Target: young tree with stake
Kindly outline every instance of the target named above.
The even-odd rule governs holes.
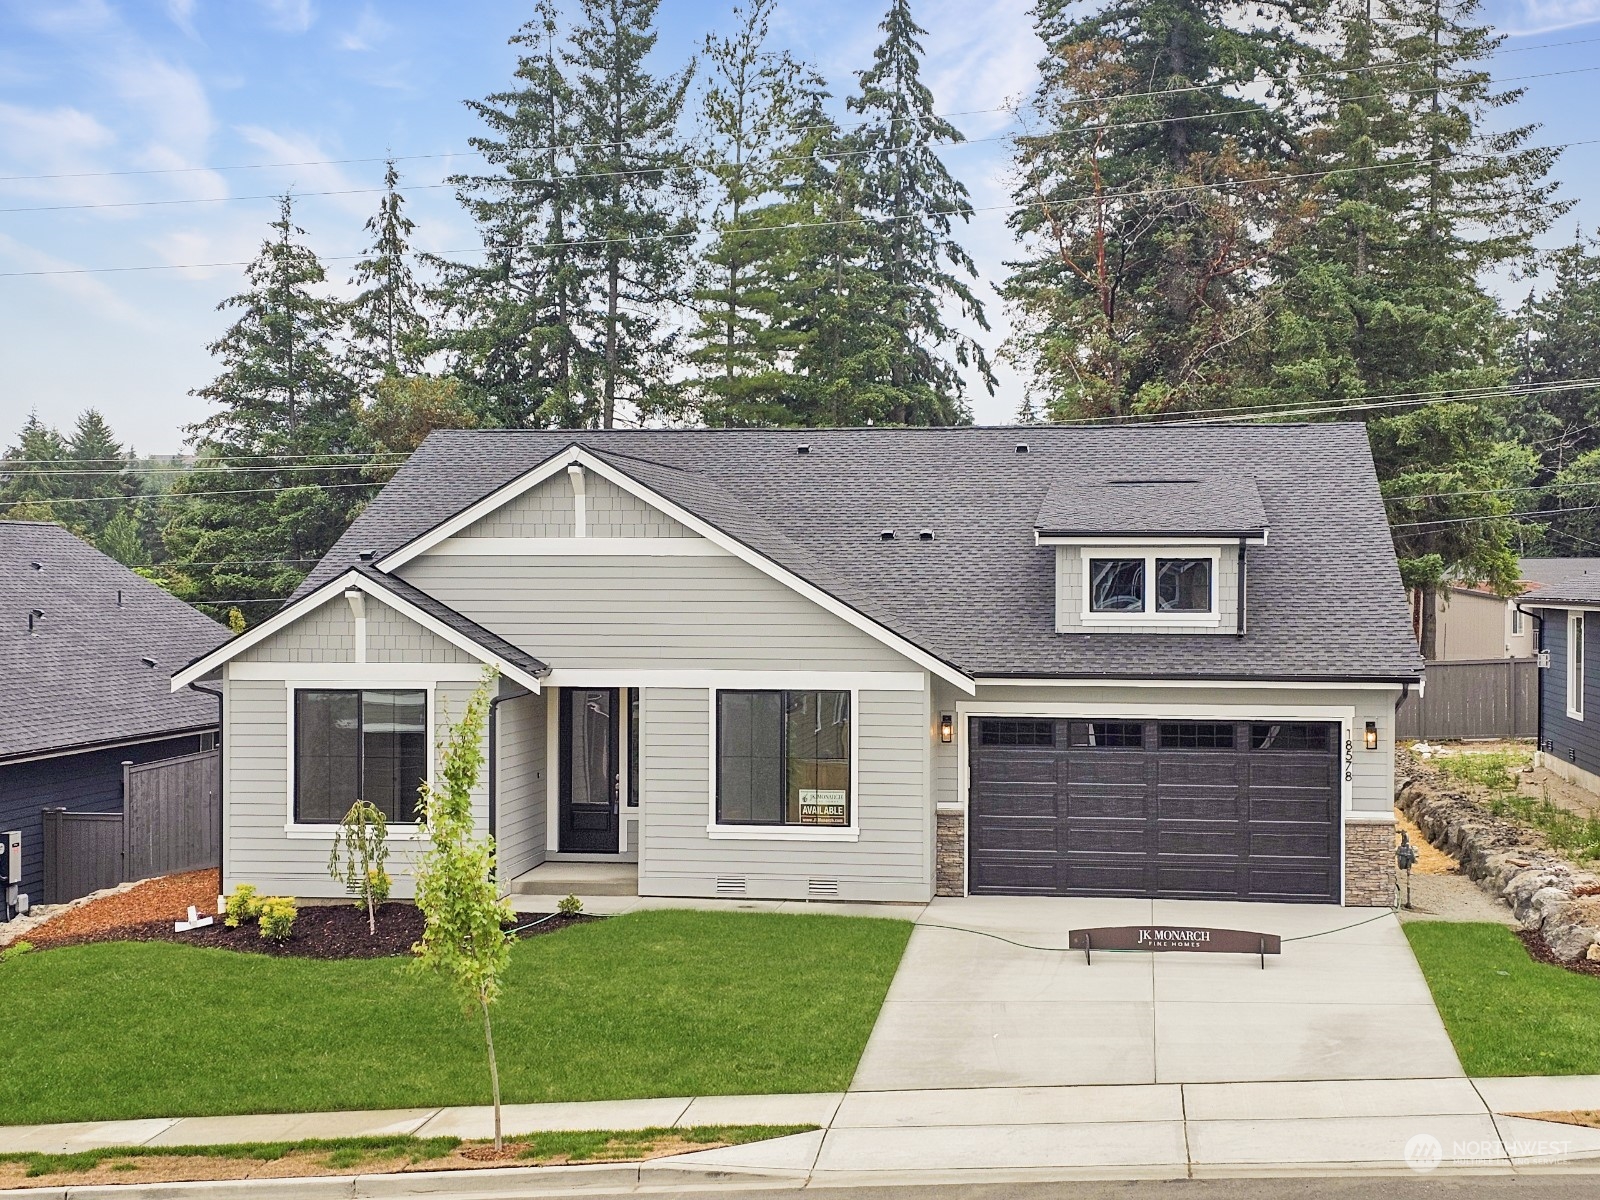
[[[503,928],[513,915],[508,904],[497,897],[494,839],[476,837],[470,800],[485,760],[484,739],[489,704],[499,673],[489,668],[459,721],[452,726],[442,742],[437,781],[423,785],[423,831],[429,843],[416,869],[416,904],[427,921],[422,938],[413,948],[416,969],[441,975],[467,1008],[482,1015],[494,1105],[494,1144],[497,1153],[503,1148],[500,1085],[489,1008],[499,996],[514,936]]]

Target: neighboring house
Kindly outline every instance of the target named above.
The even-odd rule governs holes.
[[[219,718],[217,697],[188,690],[174,693],[168,684],[173,670],[227,639],[226,629],[57,525],[0,520],[0,831],[21,830],[23,870],[19,890],[38,903],[43,891],[42,810],[60,806],[76,812],[117,812],[122,806],[123,762],[145,763],[195,752],[215,742]]]
[[[1457,584],[1441,589],[1435,594],[1436,616],[1435,630],[1436,652],[1432,662],[1459,662],[1532,657],[1537,646],[1533,619],[1517,607],[1516,599],[1499,596],[1487,587]],[[1423,594],[1419,588],[1411,591],[1413,627],[1420,642]]]
[[[1564,565],[1546,572],[1551,581],[1523,596],[1518,604],[1538,619],[1541,653],[1548,655],[1548,665],[1540,670],[1539,719],[1539,761],[1554,773],[1592,791],[1600,792],[1600,682],[1591,663],[1593,650],[1600,644],[1600,632],[1593,627],[1600,618],[1600,560],[1590,559],[1547,560]]]
[[[305,897],[339,895],[325,868],[334,824],[358,795],[384,808],[403,846],[438,735],[461,712],[486,663],[501,671],[477,813],[497,838],[503,887],[560,859],[637,863],[637,891],[649,895],[925,901],[934,893],[1117,895],[1380,904],[1392,899],[1393,726],[1396,703],[1422,675],[1365,433],[1359,424],[1226,427],[437,432],[415,453],[278,614],[176,674],[173,688],[210,680],[224,690],[224,880]]]

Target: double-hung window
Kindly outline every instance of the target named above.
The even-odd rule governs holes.
[[[1584,715],[1585,633],[1585,617],[1583,613],[1574,612],[1568,614],[1567,681],[1567,709],[1569,717],[1582,720]]]
[[[731,826],[849,827],[852,813],[851,752],[851,694],[846,691],[796,690],[730,690],[716,692],[716,824]]]
[[[298,824],[337,824],[357,799],[372,802],[393,824],[415,823],[420,789],[428,774],[427,697],[425,690],[379,690],[305,689],[294,692],[295,748],[294,821]]]

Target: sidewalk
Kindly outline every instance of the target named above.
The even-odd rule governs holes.
[[[1600,1130],[1507,1116],[1512,1112],[1600,1108],[1600,1076],[1495,1079],[1440,1079],[992,1088],[660,1099],[506,1106],[505,1127],[515,1135],[547,1130],[624,1129],[739,1123],[818,1124],[820,1130],[767,1142],[658,1159],[648,1174],[677,1170],[749,1180],[762,1177],[822,1185],[1083,1178],[1171,1178],[1338,1171],[1407,1171],[1408,1143],[1437,1139],[1442,1171],[1510,1172],[1564,1167],[1600,1170]],[[489,1107],[167,1119],[0,1128],[0,1152],[74,1150],[116,1145],[190,1145],[403,1133],[488,1138],[493,1126]]]

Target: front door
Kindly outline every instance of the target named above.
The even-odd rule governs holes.
[[[563,852],[616,853],[619,847],[619,729],[621,708],[618,688],[562,689],[560,698],[559,850]]]

